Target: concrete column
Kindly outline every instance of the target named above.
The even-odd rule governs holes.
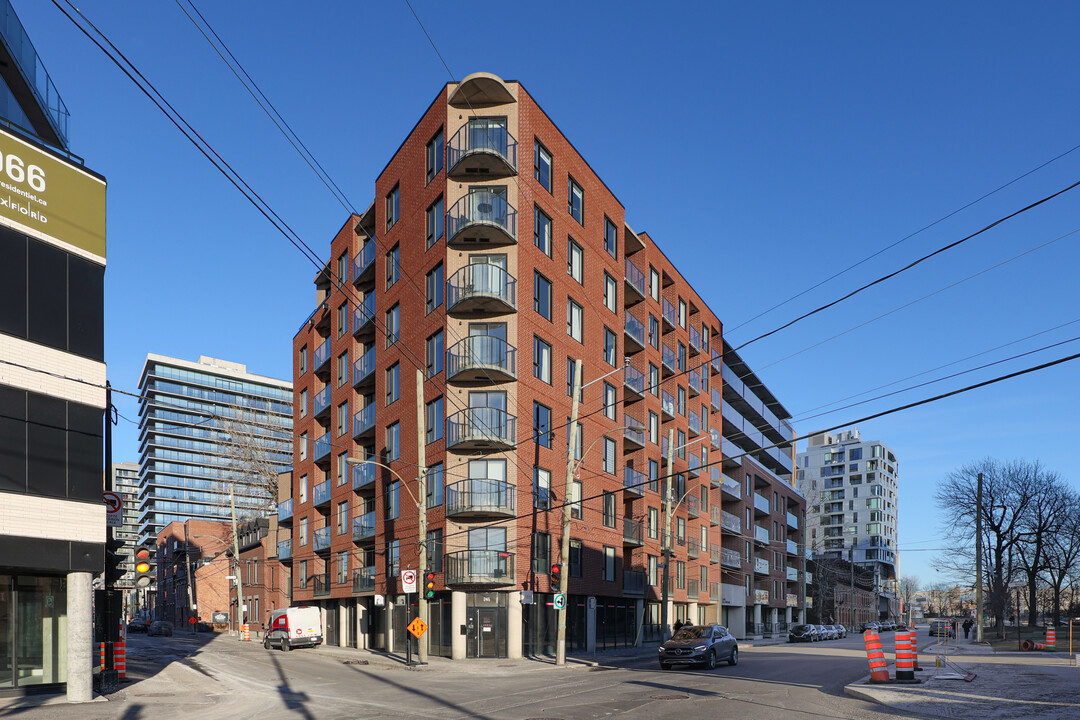
[[[590,596],[586,600],[586,648],[588,653],[596,653],[596,648],[597,623],[596,616],[596,605],[597,601],[595,597]]]
[[[641,646],[644,632],[643,629],[643,625],[645,621],[644,614],[645,603],[643,599],[637,599],[635,602],[634,616],[637,620],[638,624],[638,629],[636,634],[635,647]]]
[[[777,625],[779,617],[779,609],[774,607],[769,609],[770,622],[773,628],[773,633],[777,632]]]
[[[756,638],[758,635],[759,626],[763,623],[762,612],[762,605],[756,603],[753,607],[753,611],[754,635]]]
[[[386,653],[394,653],[394,629],[393,616],[396,611],[396,597],[388,595],[386,597],[386,611],[384,614],[384,627],[383,629],[386,640]]]
[[[466,649],[466,636],[461,633],[461,629],[467,623],[466,593],[462,591],[451,591],[451,618],[452,622],[451,635],[452,640],[451,649],[451,660],[458,660],[465,659],[467,654]]]
[[[520,591],[513,591],[508,593],[507,632],[507,650],[509,659],[519,659],[523,658],[522,615],[523,608],[520,601],[521,595]]]
[[[785,622],[790,626],[793,621],[793,610],[790,606],[785,609]]]
[[[687,611],[688,617],[685,619],[692,624],[698,624],[698,603],[695,601],[688,603],[688,609]]]
[[[88,572],[72,572],[66,576],[67,594],[67,640],[66,657],[67,701],[73,703],[88,702],[93,699],[92,684],[93,621],[92,616],[92,574]]]
[[[357,618],[355,630],[357,639],[357,649],[368,649],[370,645],[368,633],[369,632],[368,619],[369,621],[366,600],[362,598],[357,598]]]

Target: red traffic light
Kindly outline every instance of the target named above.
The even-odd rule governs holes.
[[[559,577],[561,573],[561,564],[552,564],[551,569],[551,576],[555,578]]]

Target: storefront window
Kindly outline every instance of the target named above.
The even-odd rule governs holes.
[[[0,688],[22,687],[66,682],[67,629],[66,624],[66,583],[65,578],[0,575]]]

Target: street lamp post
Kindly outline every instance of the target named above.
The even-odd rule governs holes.
[[[662,641],[668,638],[669,617],[668,608],[670,588],[670,564],[672,552],[671,545],[671,520],[675,512],[692,490],[687,489],[676,502],[673,497],[673,456],[676,451],[707,439],[711,435],[704,435],[696,440],[685,443],[678,448],[674,447],[674,428],[669,430],[668,441],[668,452],[666,456],[666,489],[663,500],[663,506],[665,518],[665,525],[662,543],[663,570],[661,588],[661,623]]]

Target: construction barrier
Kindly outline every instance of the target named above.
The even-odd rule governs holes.
[[[105,643],[101,642],[99,645],[99,668],[104,671],[106,664],[106,658]]]
[[[1049,650],[1056,650],[1056,628],[1047,626],[1046,631],[1046,645]]]
[[[919,665],[918,657],[918,653],[917,630],[913,627],[911,631],[910,636],[914,669],[914,670],[918,672],[923,670]]]
[[[246,623],[242,625],[242,639],[245,641],[250,641],[250,624]]]
[[[1036,650],[1046,650],[1049,648],[1046,644],[1037,642],[1033,642],[1029,640],[1024,640],[1021,644],[1021,649],[1025,651]]]
[[[897,683],[917,683],[914,673],[914,654],[912,650],[911,639],[912,631],[896,631],[894,636],[895,640],[895,658],[896,674],[895,679]]]
[[[126,679],[126,641],[117,641],[114,645],[114,668],[118,673],[119,679]]]
[[[889,683],[889,675],[885,658],[881,643],[879,634],[875,631],[871,629],[864,632],[864,637],[865,647],[871,672],[870,683],[874,684]]]

